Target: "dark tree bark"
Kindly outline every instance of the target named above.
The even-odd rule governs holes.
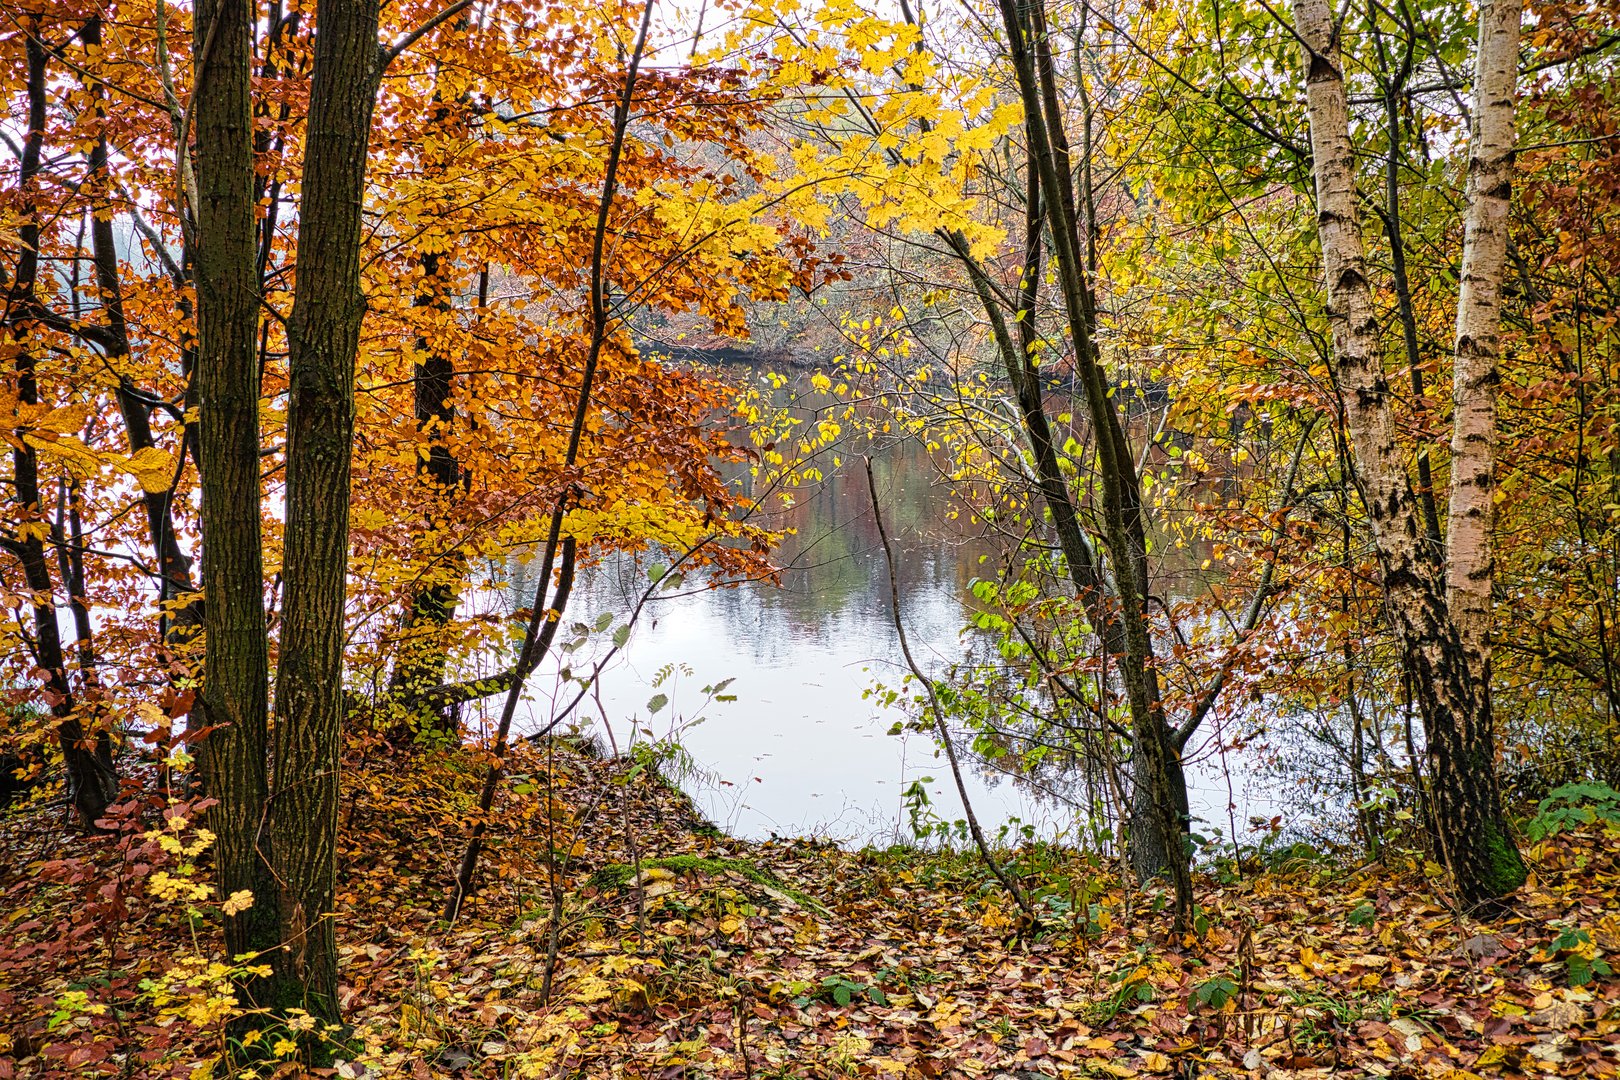
[[[442,687],[447,664],[444,631],[453,618],[460,598],[457,584],[436,574],[436,579],[416,589],[410,598],[395,668],[390,680],[390,697],[409,711],[432,718],[434,729],[453,736],[457,734],[459,710],[453,702],[434,700],[434,691]],[[414,368],[414,409],[418,428],[430,438],[427,455],[418,458],[417,475],[433,507],[425,524],[430,535],[441,522],[438,510],[444,499],[466,483],[464,474],[446,439],[457,416],[451,398],[451,381],[455,374],[452,359],[437,347],[426,333],[417,339],[417,348],[423,355]],[[435,250],[422,253],[423,283],[415,305],[448,316],[452,311],[441,280],[441,257]],[[464,560],[448,555],[450,571],[458,575]]]
[[[1056,87],[1042,0],[1000,0],[1000,9],[1025,114],[1032,166],[1038,171],[1074,357],[1094,435],[1101,488],[1104,541],[1113,571],[1124,650],[1118,661],[1131,713],[1136,795],[1132,817],[1131,853],[1134,870],[1145,878],[1168,870],[1176,891],[1175,919],[1178,931],[1185,926],[1191,907],[1190,871],[1183,836],[1186,829],[1184,787],[1178,799],[1179,755],[1164,715],[1147,612],[1148,574],[1140,482],[1106,373],[1097,350],[1095,301],[1086,273],[1073,180],[1073,168]]]
[[[333,916],[341,725],[345,706],[342,683],[354,404],[354,368],[365,304],[360,285],[361,224],[370,129],[384,57],[378,44],[378,0],[319,0],[298,230],[296,287],[288,329],[290,374],[282,622],[275,697],[273,833],[283,948],[273,959],[285,1006],[297,1006],[330,1023],[338,1020],[337,971]]]
[[[92,199],[91,235],[93,267],[104,319],[98,342],[119,379],[114,394],[125,429],[127,445],[133,454],[156,446],[150,422],[151,402],[121,370],[130,353],[128,329],[125,316],[109,196],[108,147],[106,137],[102,134],[90,150],[86,188]],[[168,606],[194,592],[191,561],[181,546],[173,521],[173,490],[143,492],[143,504],[159,577],[160,618],[164,640],[174,647],[189,641],[202,622],[201,605],[188,601],[170,610]],[[100,16],[88,21],[81,36],[86,46],[100,47],[102,37]],[[100,81],[85,79],[85,90],[98,102],[106,95]]]
[[[236,955],[273,949],[278,941],[274,879],[268,863],[267,802],[267,637],[262,556],[259,439],[260,373],[256,346],[259,294],[255,257],[255,213],[250,74],[253,4],[247,0],[198,0],[194,27],[196,152],[195,261],[197,324],[196,381],[198,400],[206,648],[203,687],[192,716],[205,789],[218,803],[211,815],[220,892],[225,897],[246,889],[253,894],[252,907],[224,919],[227,954]],[[248,989],[258,1004],[267,1004],[271,988],[262,984]]]
[[[408,603],[403,631],[389,687],[389,698],[410,713],[427,720],[436,731],[459,738],[459,708],[454,698],[434,693],[442,688],[448,659],[444,634],[455,613],[460,597],[459,579],[466,561],[453,552],[439,556],[440,572],[413,592]],[[413,371],[414,413],[419,430],[429,438],[427,454],[417,460],[417,478],[430,500],[425,533],[431,537],[443,523],[444,501],[469,485],[470,477],[448,443],[457,416],[451,396],[455,362],[436,342],[431,332],[422,332],[415,343],[420,356]],[[421,253],[422,282],[414,306],[446,320],[454,315],[443,277],[444,257],[432,247]],[[437,125],[445,125],[466,102],[447,100],[437,72],[431,119]],[[422,168],[433,175],[442,171],[443,163],[436,157],[427,157]],[[456,33],[464,33],[469,21],[464,13],[452,24]]]
[[[34,628],[33,654],[44,683],[46,700],[54,717],[72,804],[85,827],[93,828],[118,790],[109,744],[86,730],[69,681],[56,613],[55,589],[45,548],[49,519],[42,504],[37,453],[24,437],[12,449],[14,496],[13,525],[4,531],[4,545],[19,561],[31,600]],[[41,39],[42,21],[35,15],[26,26],[27,129],[24,134],[18,181],[25,198],[18,234],[21,248],[16,270],[7,292],[4,322],[12,340],[18,400],[25,405],[39,405],[40,396],[30,338],[39,308],[37,297],[40,231],[36,198],[43,146],[47,92],[47,50]]]
[[[1145,535],[1142,528],[1140,485],[1124,429],[1111,399],[1107,377],[1095,360],[1093,302],[1085,274],[1095,261],[1089,163],[1085,163],[1087,243],[1081,244],[1070,156],[1048,48],[1044,12],[1038,2],[1002,6],[1004,23],[1019,40],[1011,52],[1025,97],[1028,146],[1024,265],[1016,299],[1007,302],[960,234],[941,229],[938,234],[964,266],[989,321],[993,339],[1014,391],[1021,426],[1034,462],[1036,485],[1047,507],[1071,579],[1106,656],[1117,661],[1127,684],[1141,691],[1132,700],[1133,741],[1151,733],[1155,745],[1134,755],[1130,843],[1133,869],[1143,880],[1168,873],[1179,882],[1178,864],[1184,865],[1189,806],[1180,752],[1214,702],[1224,680],[1218,679],[1185,725],[1173,732],[1163,713],[1145,614],[1122,611],[1118,581],[1111,586],[1083,530],[1067,480],[1062,476],[1033,358],[1037,340],[1034,324],[1039,288],[1043,228],[1050,227],[1058,257],[1059,277],[1094,430],[1107,444],[1098,454],[1105,472],[1124,462],[1123,487],[1113,489],[1124,531],[1104,540],[1111,556],[1120,554],[1112,541],[1122,536],[1142,579],[1136,595],[1145,603],[1147,583]],[[1084,247],[1087,261],[1068,268],[1058,230],[1067,230],[1067,247],[1076,259]],[[1056,170],[1045,171],[1038,147],[1060,164]],[[1015,309],[1017,340],[1009,327],[1004,306]],[[1105,519],[1109,521],[1109,486],[1105,476]],[[900,0],[906,19],[916,22],[905,0]],[[1133,618],[1140,633],[1129,631]]]

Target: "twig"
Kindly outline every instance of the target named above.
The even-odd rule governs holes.
[[[868,489],[876,527],[883,549],[888,571],[891,599],[891,614],[903,656],[910,671],[922,684],[926,692],[938,737],[944,748],[972,837],[986,866],[1011,896],[1032,926],[1039,926],[1039,918],[1031,902],[1015,880],[1000,867],[989,848],[971,804],[952,739],[932,680],[925,675],[912,654],[903,623],[894,558],[882,518],[870,456],[864,460]]]
[[[452,18],[472,5],[473,0],[457,0],[457,2],[444,9],[408,33],[391,47],[380,47],[380,71],[386,71],[388,67],[421,38],[446,21]]]

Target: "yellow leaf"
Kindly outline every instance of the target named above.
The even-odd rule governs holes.
[[[53,409],[44,416],[34,425],[36,429],[63,435],[72,434],[82,429],[89,415],[90,407],[84,404],[75,404]]]
[[[1143,1057],[1143,1068],[1152,1073],[1165,1073],[1171,1070],[1171,1062],[1168,1056],[1160,1052],[1150,1052]]]
[[[174,479],[175,465],[173,455],[156,447],[147,447],[138,451],[129,458],[121,462],[121,467],[134,476],[147,494],[168,491]]]

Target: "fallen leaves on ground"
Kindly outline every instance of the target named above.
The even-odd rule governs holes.
[[[1535,873],[1510,913],[1489,923],[1455,914],[1424,864],[1350,867],[1318,858],[1198,879],[1199,934],[1170,938],[1166,896],[1124,886],[1108,861],[1038,847],[1019,854],[1016,867],[1043,898],[1044,924],[1033,933],[975,860],[957,852],[848,851],[810,841],[740,842],[702,823],[686,798],[651,774],[558,745],[523,750],[521,791],[504,794],[475,899],[454,927],[438,921],[445,886],[466,832],[476,754],[397,754],[350,769],[344,806],[338,919],[345,1014],[355,1033],[331,1075],[346,1077],[989,1077],[1316,1077],[1357,1075],[1450,1080],[1502,1076],[1613,1076],[1620,1071],[1620,985],[1604,959],[1620,950],[1620,871],[1614,838],[1595,828],[1552,838],[1531,850]],[[37,809],[7,822],[0,946],[0,1076],[205,1075],[222,1049],[216,1028],[188,1024],[139,988],[203,927],[135,907],[115,934],[60,946],[73,889],[39,882],[41,866],[96,843],[64,833],[57,809]]]

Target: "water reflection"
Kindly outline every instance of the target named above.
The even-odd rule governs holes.
[[[581,701],[578,716],[623,750],[633,741],[677,737],[697,768],[682,781],[706,815],[733,834],[751,837],[816,834],[858,843],[911,838],[903,792],[923,777],[937,814],[947,821],[961,817],[960,800],[931,738],[886,733],[904,714],[864,695],[877,681],[896,686],[905,673],[892,622],[887,571],[867,495],[863,464],[853,455],[810,488],[771,527],[792,529],[776,558],[784,568],[779,585],[753,581],[722,589],[692,583],[649,601],[627,646],[602,674],[598,692]],[[925,449],[906,441],[873,451],[874,471],[886,525],[894,539],[905,621],[919,662],[934,672],[964,659],[970,646],[961,633],[972,601],[969,584],[998,553],[994,544],[950,517],[950,497]],[[1016,821],[1053,835],[1073,825],[1077,814],[1061,797],[1037,794],[982,767],[969,778],[975,811],[989,829]],[[621,556],[581,572],[568,618],[591,625],[601,613],[622,619],[649,586],[647,561]],[[1245,798],[1245,774],[1227,776],[1218,764],[1193,770],[1194,814],[1222,825],[1270,809]],[[533,678],[519,729],[534,731],[577,695],[552,658]],[[515,566],[503,598],[506,608],[528,605],[534,585],[526,567]],[[611,643],[611,630],[566,660],[572,671],[584,671]],[[729,678],[733,702],[712,701],[704,689]],[[655,695],[669,700],[654,712],[648,706]]]

